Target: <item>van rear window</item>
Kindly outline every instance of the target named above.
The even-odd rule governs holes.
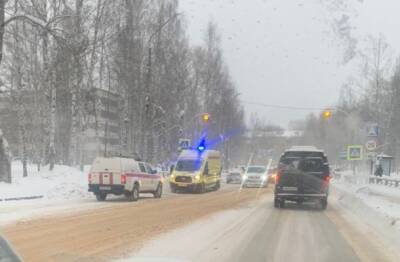
[[[311,152],[293,151],[289,151],[284,153],[283,157],[319,157],[323,158],[324,156],[325,155],[321,152]]]
[[[325,162],[323,158],[308,158],[310,157],[301,158],[297,157],[287,158],[286,157],[281,159],[279,164],[281,169],[286,170],[296,170],[304,172],[325,172],[328,167]]]

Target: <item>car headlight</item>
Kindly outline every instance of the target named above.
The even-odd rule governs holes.
[[[195,177],[195,180],[199,180],[200,179],[200,175],[195,175],[194,179]]]

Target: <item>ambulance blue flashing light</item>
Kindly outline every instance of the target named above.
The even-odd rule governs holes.
[[[197,147],[197,150],[201,153],[202,152],[206,149],[205,142],[203,139]]]

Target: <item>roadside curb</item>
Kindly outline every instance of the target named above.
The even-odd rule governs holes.
[[[45,197],[42,195],[36,195],[38,196],[33,196],[19,197],[3,198],[0,199],[0,202],[13,201],[28,200],[39,199]]]

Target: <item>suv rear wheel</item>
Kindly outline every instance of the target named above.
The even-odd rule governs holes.
[[[274,199],[274,206],[275,208],[279,208],[279,199],[275,198]]]
[[[328,203],[327,198],[323,198],[320,200],[321,210],[325,210],[327,207]]]
[[[284,208],[285,204],[285,200],[284,199],[274,198],[274,207],[277,208]]]
[[[105,201],[107,196],[107,193],[101,192],[97,193],[96,194],[96,199],[99,201]]]

